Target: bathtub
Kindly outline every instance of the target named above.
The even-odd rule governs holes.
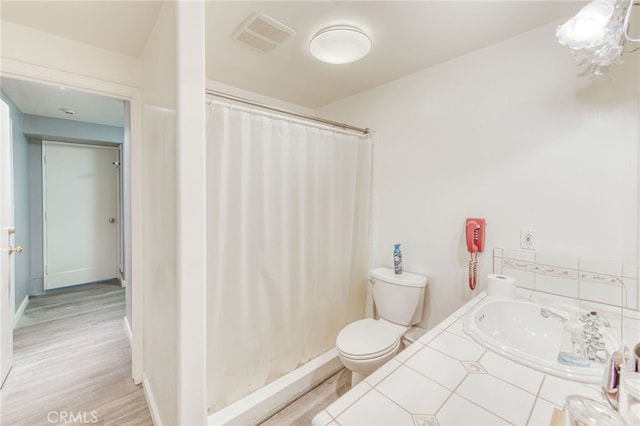
[[[487,297],[466,315],[463,322],[463,330],[477,342],[487,348],[509,359],[547,374],[584,383],[599,384],[602,379],[606,363],[591,362],[588,367],[562,365],[557,360],[563,335],[564,323],[560,318],[569,319],[569,312],[553,307],[544,306],[530,301],[520,300],[506,300]],[[603,331],[607,351],[611,353],[617,349],[616,340],[604,327]],[[542,313],[547,314],[546,318]]]

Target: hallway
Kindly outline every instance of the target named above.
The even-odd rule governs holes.
[[[112,425],[150,425],[152,422],[142,388],[134,384],[131,378],[131,352],[124,325],[125,305],[125,291],[118,283],[112,282],[73,287],[49,292],[45,295],[31,298],[28,306],[14,331],[14,360],[13,367],[0,394],[0,425],[87,424]]]

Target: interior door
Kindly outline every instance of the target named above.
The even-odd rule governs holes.
[[[4,382],[12,365],[13,349],[13,344],[14,292],[12,280],[12,264],[13,210],[13,170],[11,124],[8,105],[0,100],[0,127],[1,131],[0,148],[0,388]]]
[[[118,216],[118,149],[113,147],[86,145],[43,141],[43,155],[44,257],[44,286],[46,290],[80,284],[108,280],[118,277],[118,235],[119,229]]]

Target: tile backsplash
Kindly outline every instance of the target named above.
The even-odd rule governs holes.
[[[591,302],[638,311],[638,265],[611,260],[587,258],[571,255],[543,253],[499,248],[494,248],[493,253],[493,269],[494,273],[506,275],[515,278],[517,287],[547,294],[575,299],[586,302]]]

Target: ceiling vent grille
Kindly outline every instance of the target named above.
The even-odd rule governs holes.
[[[233,39],[246,46],[262,52],[269,52],[287,40],[295,31],[282,23],[262,13],[254,13],[242,22],[236,29],[232,35]]]

